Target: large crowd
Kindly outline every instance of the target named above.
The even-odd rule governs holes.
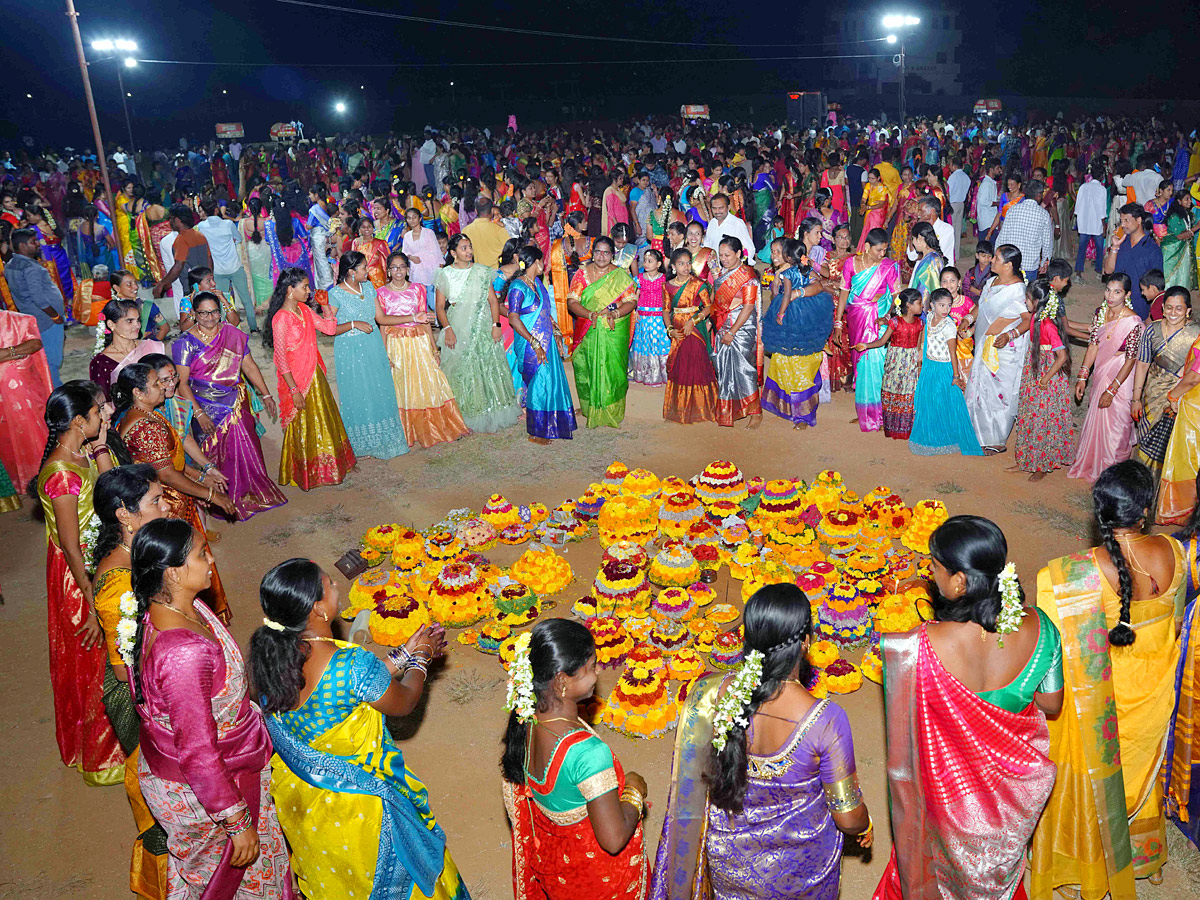
[[[386,660],[334,638],[338,583],[307,559],[282,562],[262,579],[263,623],[244,658],[227,628],[231,613],[206,533],[206,515],[238,522],[287,504],[284,488],[339,484],[362,457],[381,459],[519,425],[547,452],[580,427],[621,427],[630,383],[662,388],[664,420],[757,428],[766,412],[807,430],[839,392],[852,393],[858,428],[904,442],[914,454],[1012,455],[1009,469],[1039,480],[1058,468],[1092,484],[1101,548],[1051,562],[1038,578],[1036,616],[1010,573],[1003,534],[984,518],[955,516],[931,540],[937,621],[885,644],[893,858],[876,897],[1022,897],[1027,854],[1033,900],[1074,885],[1085,900],[1133,900],[1135,877],[1161,880],[1168,815],[1200,846],[1191,705],[1196,700],[1200,325],[1195,323],[1200,137],[1156,119],[1095,118],[1031,123],[937,117],[890,126],[837,118],[802,128],[645,121],[589,132],[428,128],[419,136],[219,145],[107,156],[110,196],[94,156],[0,154],[0,511],[18,510],[27,492],[46,522],[51,677],[60,757],[93,785],[124,783],[138,824],[130,888],[145,898],[219,897],[468,896],[421,783],[407,768],[382,719],[411,712],[446,641],[440,627],[424,628]],[[652,867],[641,834],[647,788],[578,717],[596,682],[592,633],[567,620],[540,622],[513,661],[503,766],[518,898],[836,897],[844,833],[870,847],[874,825],[858,790],[849,722],[836,705],[812,698],[805,677],[813,626],[808,599],[793,585],[759,591],[745,606],[745,662],[735,676],[700,683],[682,714],[667,818]],[[88,380],[61,381],[65,329],[94,329]],[[1093,277],[1104,295],[1090,322],[1068,318],[1066,293]],[[263,452],[264,416],[283,428],[275,478]],[[335,397],[317,334],[333,337]],[[258,338],[273,359],[273,385],[251,352]],[[770,873],[744,850],[750,840],[776,860]],[[1182,527],[1179,538],[1148,533],[1151,525]],[[1087,347],[1073,375],[1071,342]],[[1070,405],[1088,402],[1078,429]]]

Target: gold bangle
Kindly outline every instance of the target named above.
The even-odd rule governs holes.
[[[640,819],[642,817],[644,809],[644,799],[640,792],[633,788],[627,786],[619,794],[619,802],[624,802],[634,807]]]

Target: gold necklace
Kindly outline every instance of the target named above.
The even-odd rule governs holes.
[[[550,722],[567,722],[582,725],[582,721],[577,716],[573,718],[565,717],[554,717],[543,720],[543,719],[538,718],[535,723],[544,727]]]
[[[178,614],[184,618],[210,631],[208,624],[203,621],[192,616],[172,605],[158,601],[151,601]]]
[[[131,547],[122,542],[118,542],[118,547],[131,554]]]
[[[306,636],[301,638],[301,640],[308,641],[322,642],[337,643],[337,640],[331,637],[317,636]]]
[[[86,455],[80,452],[71,449],[61,442],[61,440],[57,440],[56,443],[59,447],[76,457],[82,459],[86,458]]]

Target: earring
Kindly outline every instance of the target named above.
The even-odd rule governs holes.
[[[565,699],[566,687],[564,683],[560,688],[560,699]]]
[[[327,623],[329,620],[327,615],[322,611],[321,614],[322,620]]]

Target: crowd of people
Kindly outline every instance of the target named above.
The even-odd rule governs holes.
[[[425,790],[384,728],[384,716],[411,712],[446,638],[426,627],[384,661],[333,636],[338,584],[310,560],[287,560],[264,576],[248,667],[227,628],[231,614],[206,529],[206,515],[239,522],[287,503],[282,487],[338,484],[357,463],[524,424],[531,442],[548,445],[585,426],[621,426],[630,382],[661,388],[666,421],[756,427],[766,412],[807,429],[838,392],[852,392],[858,428],[905,441],[914,454],[1004,454],[1034,481],[1059,468],[1091,483],[1102,547],[1053,562],[1038,576],[1037,613],[1026,609],[998,527],[974,516],[952,518],[931,539],[937,622],[884,643],[894,858],[876,896],[1018,896],[1028,847],[1033,898],[1076,884],[1085,900],[1133,900],[1135,877],[1161,878],[1167,813],[1198,843],[1191,718],[1200,653],[1195,646],[1200,396],[1200,326],[1192,324],[1200,139],[1156,120],[1060,120],[1029,127],[937,118],[889,128],[852,121],[800,130],[644,122],[593,134],[428,129],[421,138],[213,147],[176,156],[114,154],[112,206],[92,159],[4,157],[0,202],[0,511],[19,509],[26,490],[46,521],[51,675],[60,758],[93,785],[124,783],[138,825],[129,886],[149,898],[339,896],[468,897]],[[681,718],[666,823],[651,867],[641,825],[648,789],[578,716],[595,686],[595,648],[587,628],[560,619],[537,624],[512,665],[514,702],[502,762],[518,897],[836,897],[844,834],[870,847],[874,828],[857,785],[849,721],[836,704],[815,700],[804,686],[813,616],[797,588],[769,586],[745,606],[747,661],[736,677],[701,682]],[[60,380],[65,327],[95,328],[88,380]],[[1090,265],[1105,294],[1090,324],[1069,319],[1064,296]],[[283,429],[275,479],[263,454],[264,414]],[[255,332],[273,358],[273,386],[250,351]],[[335,398],[317,333],[333,337]],[[1078,434],[1069,405],[1088,397],[1088,413]],[[749,845],[787,861],[767,873]],[[1178,538],[1147,533],[1153,524],[1185,527]],[[1087,346],[1073,382],[1070,342]]]

